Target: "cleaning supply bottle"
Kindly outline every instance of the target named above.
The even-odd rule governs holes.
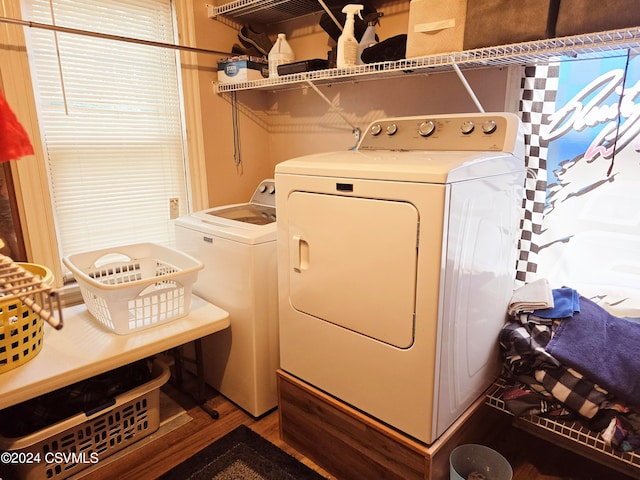
[[[269,78],[279,77],[277,69],[278,65],[292,63],[295,61],[295,56],[293,51],[286,39],[286,35],[283,33],[279,33],[275,42],[268,55]]]
[[[363,50],[369,47],[378,43],[377,36],[375,30],[376,25],[379,23],[379,18],[384,14],[381,12],[374,12],[365,16],[364,20],[367,24],[367,27],[358,45],[357,60],[356,58],[357,64],[363,64],[361,57]]]
[[[356,65],[358,53],[358,42],[355,37],[354,29],[355,25],[355,15],[357,14],[362,19],[361,11],[365,7],[360,4],[348,4],[341,11],[346,14],[346,19],[343,31],[337,42],[337,67],[342,68]]]

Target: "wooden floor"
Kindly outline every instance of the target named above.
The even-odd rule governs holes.
[[[107,464],[91,474],[90,479],[108,479],[135,480],[156,478],[239,425],[244,424],[303,462],[329,479],[336,479],[302,456],[280,440],[278,412],[274,410],[257,420],[212,390],[207,395],[207,404],[220,412],[220,418],[215,420],[196,405],[192,399],[174,388],[172,384],[167,384],[162,390],[185,408],[193,419],[175,430],[133,451],[117,461]],[[515,428],[497,432],[484,443],[503,454],[510,462],[514,470],[513,480],[629,480],[633,478],[615,472],[589,460],[549,444]],[[347,480],[377,480],[373,479],[342,479]]]

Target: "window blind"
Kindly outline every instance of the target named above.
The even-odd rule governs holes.
[[[170,245],[174,243],[174,226],[171,218],[170,199],[178,199],[178,214],[186,213],[188,198],[186,165],[177,54],[170,49],[38,29],[26,31],[41,134],[47,161],[59,240],[62,255],[142,241],[150,241]],[[166,43],[175,43],[173,10],[170,0],[28,0],[23,3],[23,17],[31,21]]]

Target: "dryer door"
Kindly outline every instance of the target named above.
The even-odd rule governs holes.
[[[291,305],[297,310],[352,331],[400,348],[411,347],[414,337],[414,318],[416,291],[417,249],[419,216],[416,208],[408,202],[372,199],[303,192],[295,192],[288,197],[289,223],[288,235],[290,256],[289,269]]]

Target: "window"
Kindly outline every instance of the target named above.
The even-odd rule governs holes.
[[[34,28],[26,31],[29,56],[45,158],[48,169],[58,240],[62,255],[140,241],[152,241],[169,245],[173,243],[174,228],[171,216],[186,213],[188,201],[186,166],[177,52],[170,49]],[[175,43],[174,15],[171,0],[104,0],[96,3],[83,0],[28,0],[23,3],[23,17],[35,22],[165,43]],[[178,205],[178,210],[170,208],[171,202]]]

